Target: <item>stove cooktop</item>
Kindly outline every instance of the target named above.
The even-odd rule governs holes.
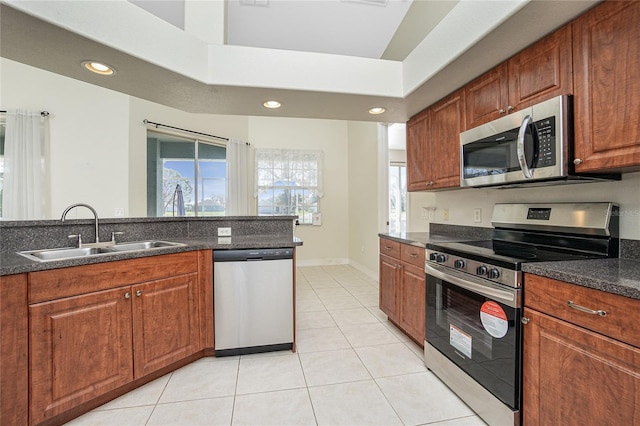
[[[529,262],[572,260],[580,260],[598,257],[604,257],[590,254],[571,253],[533,245],[525,245],[489,240],[480,240],[478,241],[452,242],[433,244],[429,244],[426,248],[454,256],[488,263],[502,267],[516,270],[520,270],[522,263]]]

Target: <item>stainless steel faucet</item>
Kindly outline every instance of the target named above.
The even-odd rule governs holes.
[[[66,208],[62,214],[61,221],[64,222],[66,218],[67,213],[72,209],[76,207],[85,207],[91,210],[94,216],[95,224],[95,244],[99,243],[99,232],[98,215],[95,209],[89,205],[82,203],[76,203]]]

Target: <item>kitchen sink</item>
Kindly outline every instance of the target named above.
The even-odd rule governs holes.
[[[98,256],[102,255],[129,252],[155,250],[164,248],[184,246],[186,244],[155,240],[148,240],[150,241],[126,242],[111,245],[98,247],[62,248],[37,250],[17,252],[19,254],[31,260],[40,262],[90,257]]]
[[[81,248],[70,248],[50,249],[25,252],[18,252],[22,255],[38,261],[60,260],[70,258],[84,257],[92,255],[99,254],[100,252],[98,248],[83,247]]]
[[[110,246],[104,248],[103,250],[106,252],[113,252],[145,250],[157,248],[172,247],[178,246],[182,246],[185,244],[162,241],[158,241],[154,240],[152,241],[126,242],[120,243]]]

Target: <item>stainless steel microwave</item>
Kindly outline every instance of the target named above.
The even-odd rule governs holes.
[[[579,182],[587,180],[620,179],[620,175],[580,175],[575,173],[572,157],[573,129],[572,96],[562,95],[515,112],[460,134],[461,187],[506,186],[517,186],[535,184],[544,185],[565,182]]]

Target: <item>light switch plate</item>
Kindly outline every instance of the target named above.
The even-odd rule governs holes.
[[[322,217],[321,213],[313,213],[312,218],[312,225],[317,226],[323,225],[322,224]]]
[[[232,235],[231,231],[231,227],[220,227],[222,228],[218,228],[218,236],[230,236]]]

